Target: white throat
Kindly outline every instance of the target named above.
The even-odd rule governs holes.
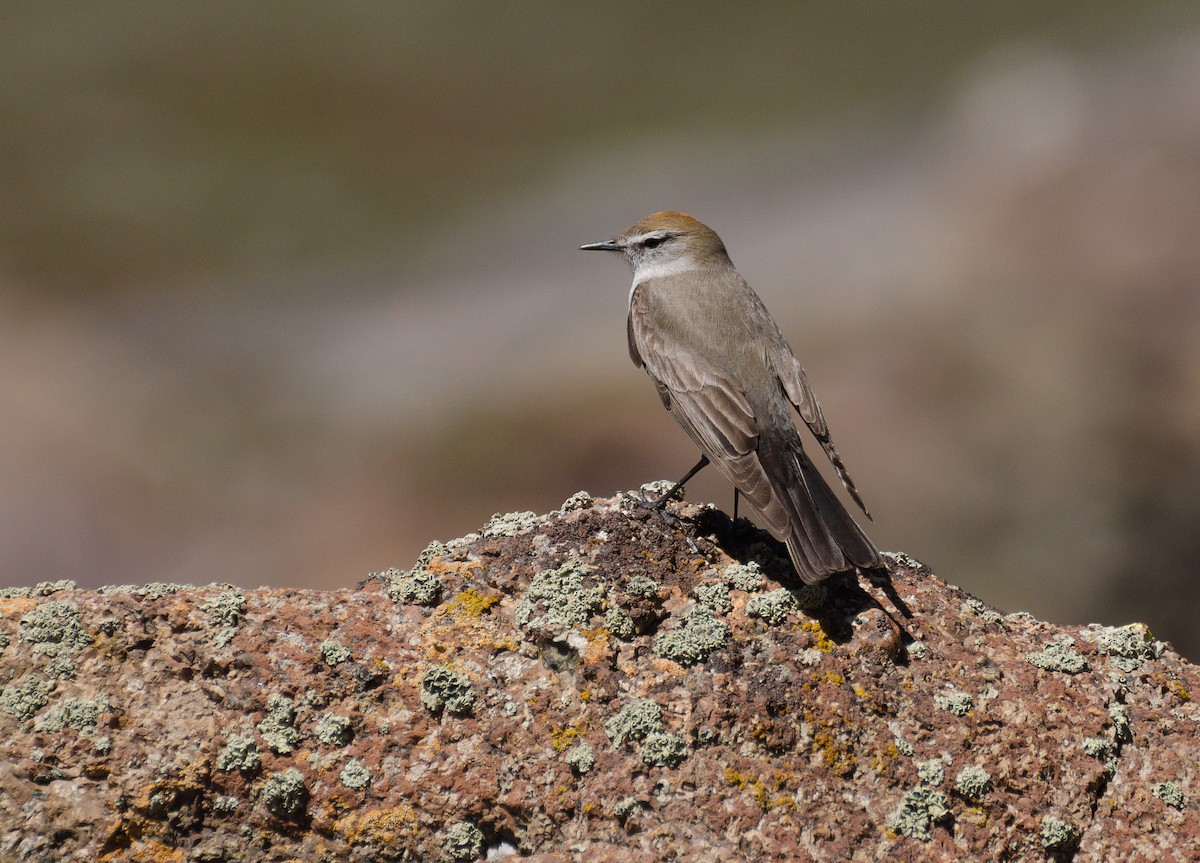
[[[632,302],[633,293],[637,286],[652,279],[663,278],[680,274],[698,269],[695,262],[687,256],[682,256],[669,261],[645,263],[639,266],[634,273],[628,301]]]

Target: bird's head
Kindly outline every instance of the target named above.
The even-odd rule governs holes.
[[[722,264],[728,265],[728,256],[722,241],[714,231],[688,214],[671,211],[656,212],[636,222],[612,240],[582,245],[582,250],[600,250],[621,252],[629,263],[638,281],[659,276],[700,269]]]

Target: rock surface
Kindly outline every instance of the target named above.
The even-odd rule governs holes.
[[[480,533],[429,548],[413,570],[383,572],[354,590],[319,592],[152,585],[85,591],[50,583],[0,600],[0,861],[336,861],[523,859],[532,861],[1077,860],[1200,860],[1200,707],[1200,673],[1141,627],[1061,627],[998,611],[956,589],[904,555],[889,555],[889,577],[847,579],[818,590],[796,588],[777,544],[710,508],[673,504],[677,525],[622,498],[596,501],[581,493],[547,516],[524,514],[493,519]]]

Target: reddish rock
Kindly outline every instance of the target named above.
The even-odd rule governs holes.
[[[415,573],[391,571],[350,590],[327,592],[150,586],[90,592],[50,584],[0,602],[0,861],[470,860],[510,853],[531,861],[1062,860],[1200,860],[1198,671],[1140,628],[1061,627],[991,609],[902,555],[889,555],[889,573],[800,590],[776,544],[711,509],[680,504],[678,526],[627,501],[575,499],[562,512],[492,521],[481,533],[430,548]],[[761,565],[762,584],[730,564],[752,560]],[[699,597],[714,610],[692,613]],[[437,605],[404,604],[417,595]]]

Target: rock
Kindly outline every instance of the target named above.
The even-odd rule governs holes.
[[[0,600],[0,861],[470,860],[514,855],[536,863],[753,860],[1158,860],[1199,858],[1200,673],[1141,627],[1062,627],[999,611],[945,583],[905,555],[888,555],[888,576],[846,578],[801,592],[780,547],[761,533],[706,506],[671,505],[679,525],[624,499],[577,498],[560,512],[493,519],[487,531],[431,547],[414,572],[439,591],[397,591],[404,572],[392,569],[352,590],[325,592],[152,585],[84,591],[67,584]]]

